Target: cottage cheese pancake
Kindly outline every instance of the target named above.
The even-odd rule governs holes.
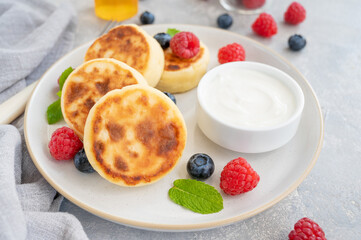
[[[108,92],[114,89],[120,89],[125,86],[135,84],[142,84],[147,85],[147,83],[143,76],[138,72],[124,63],[114,59],[106,59],[95,59],[84,63],[77,68],[70,74],[65,83],[62,90],[61,107],[64,118],[69,127],[73,129],[80,138],[83,138],[84,127],[86,119],[91,108],[100,98]]]
[[[85,61],[97,58],[113,58],[124,62],[141,73],[148,82],[149,86],[156,86],[162,74],[164,66],[164,55],[162,49],[156,40],[139,27],[133,24],[121,25],[112,29],[106,34],[98,38],[88,49],[85,56]]]
[[[84,136],[84,148],[89,161],[93,167],[102,177],[111,182],[123,186],[139,186],[153,183],[162,178],[172,170],[180,158],[185,147],[186,141],[186,127],[182,116],[176,105],[164,94],[156,89],[148,86],[139,85],[127,86],[120,90],[114,90],[108,93],[97,102],[91,110],[86,122]]]
[[[200,45],[200,51],[195,57],[188,59],[179,58],[179,57],[173,54],[171,49],[169,48],[164,51],[165,59],[164,71],[158,84],[156,88],[162,91],[166,91],[172,93],[179,93],[187,91],[197,86],[200,80],[207,70],[208,65],[210,56],[208,48],[201,42]]]

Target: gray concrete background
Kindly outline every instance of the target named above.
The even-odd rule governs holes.
[[[308,177],[294,192],[273,207],[249,219],[226,226],[204,231],[177,233],[146,231],[120,225],[99,218],[83,210],[66,200],[63,202],[61,210],[74,214],[81,222],[90,239],[244,239],[288,239],[288,234],[297,220],[306,216],[315,220],[325,230],[327,239],[361,239],[361,161],[360,157],[361,147],[361,87],[361,26],[360,22],[361,2],[357,0],[338,1],[334,0],[299,0],[307,10],[307,20],[298,26],[286,25],[283,21],[283,13],[292,0],[273,0],[267,12],[272,14],[277,21],[279,29],[278,34],[270,39],[264,39],[253,34],[250,26],[257,15],[245,16],[231,13],[235,22],[229,30],[249,37],[273,49],[287,59],[301,71],[314,89],[320,101],[325,119],[325,134],[324,145],[318,161]],[[174,23],[195,24],[216,27],[216,18],[225,11],[216,0],[140,0],[138,15],[124,22],[140,24],[139,15],[145,10],[155,13],[155,24]],[[108,22],[96,18],[93,12],[93,1],[72,1],[78,12],[78,26],[75,47],[95,38]],[[295,33],[303,34],[307,40],[307,47],[300,52],[292,52],[288,50],[287,43],[288,37]]]

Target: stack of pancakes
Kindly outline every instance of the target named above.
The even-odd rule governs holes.
[[[85,151],[89,161],[93,167],[102,177],[111,182],[123,186],[139,186],[152,183],[162,178],[173,169],[180,158],[185,147],[187,135],[186,126],[182,115],[176,105],[164,94],[159,90],[173,92],[183,92],[195,87],[206,70],[209,58],[208,49],[202,44],[200,53],[192,59],[179,59],[170,52],[164,52],[156,40],[136,25],[120,25],[97,39],[88,49],[85,56],[85,62],[74,70],[67,79],[62,89],[61,106],[64,118],[67,124],[83,139]]]

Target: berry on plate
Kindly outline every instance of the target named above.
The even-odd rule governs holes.
[[[295,25],[300,23],[304,21],[306,17],[306,11],[304,7],[299,3],[298,2],[295,2],[291,3],[287,10],[284,14],[284,19],[287,23]]]
[[[220,64],[237,61],[244,61],[245,59],[245,51],[243,47],[240,44],[236,43],[231,43],[233,44],[229,44],[219,49],[218,54],[218,60]]]
[[[252,9],[258,8],[264,5],[265,4],[265,0],[243,0],[242,3],[245,8]]]
[[[171,38],[172,38],[169,34],[165,33],[157,33],[154,37],[158,42],[162,48],[163,49],[167,49],[169,47]]]
[[[81,172],[86,173],[92,173],[96,171],[94,169],[89,162],[85,152],[84,149],[81,149],[79,152],[78,151],[74,157],[74,164],[77,169]]]
[[[293,35],[288,39],[288,43],[289,47],[292,51],[298,51],[304,48],[306,44],[306,40],[303,36],[296,34],[294,35]]]
[[[213,161],[211,157],[206,154],[202,153],[198,153],[196,154],[192,155],[187,164],[187,171],[191,177],[196,179],[203,180],[204,180],[210,177],[213,173],[215,169],[215,166]]]
[[[176,104],[176,100],[175,96],[171,93],[167,92],[162,92],[166,95]]]
[[[227,13],[220,15],[217,19],[217,23],[218,27],[225,29],[227,29],[233,24],[233,20],[231,16],[228,14]]]
[[[50,152],[51,155],[57,160],[68,160],[73,159],[76,154],[83,146],[83,144],[79,138],[74,132],[73,130],[67,127],[63,127],[56,130],[55,130],[51,137],[50,141],[48,145]]]
[[[263,37],[270,37],[276,34],[277,32],[277,25],[273,17],[269,14],[265,13],[261,13],[259,16],[252,25],[252,28],[255,33]]]
[[[180,32],[176,34],[175,34],[171,40],[170,43],[170,47],[173,53],[179,57],[181,58],[188,59],[193,57],[197,55],[200,49],[200,44],[199,40],[196,35],[190,32]]]
[[[152,24],[154,22],[155,18],[153,14],[147,11],[143,12],[140,16],[140,20],[142,24]]]
[[[324,232],[319,225],[312,220],[308,218],[305,217],[297,221],[297,222],[294,226],[294,230],[291,231],[288,236],[289,236],[289,240],[305,240],[309,239],[320,240],[326,240],[325,234]]]
[[[236,195],[250,191],[254,189],[257,185],[260,179],[259,175],[257,173],[244,158],[239,157],[239,158],[233,160],[228,163],[224,168],[221,173],[220,184],[220,188],[227,194],[232,195]]]

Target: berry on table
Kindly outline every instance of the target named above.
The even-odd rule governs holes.
[[[51,155],[57,160],[68,160],[73,159],[76,154],[83,146],[83,144],[79,138],[74,132],[73,130],[67,127],[63,127],[56,130],[55,130],[51,137],[50,141],[48,145],[50,152]]]
[[[86,173],[92,173],[96,171],[94,169],[89,162],[85,152],[84,149],[81,149],[79,152],[78,151],[74,157],[74,164],[77,169],[81,172]]]
[[[250,191],[254,189],[257,185],[260,179],[259,175],[257,173],[244,158],[239,157],[239,158],[233,160],[228,163],[224,168],[221,173],[220,184],[220,188],[227,194],[232,195],[236,195]]]
[[[242,3],[245,8],[252,9],[258,8],[264,5],[265,1],[266,0],[242,0]]]
[[[176,104],[176,99],[174,95],[168,92],[162,92],[166,95]]]
[[[199,40],[196,35],[190,32],[179,32],[173,36],[170,42],[170,47],[173,53],[179,57],[181,58],[188,59],[193,57],[197,55],[200,49],[200,44]]]
[[[218,60],[220,64],[237,61],[244,61],[245,59],[245,51],[243,47],[240,44],[236,43],[231,43],[233,44],[229,44],[219,49],[218,54]]]
[[[276,34],[277,32],[277,25],[273,17],[269,14],[265,13],[261,13],[259,16],[252,25],[252,28],[254,32],[263,37],[270,37]]]
[[[306,46],[306,39],[301,36],[302,35],[294,34],[296,35],[292,35],[288,40],[288,42],[289,48],[293,51],[298,51],[302,49]]]
[[[147,11],[143,12],[140,16],[140,20],[142,24],[152,24],[154,22],[155,18],[153,14]]]
[[[191,177],[196,179],[203,180],[204,180],[210,177],[213,173],[215,169],[215,166],[213,161],[211,157],[206,154],[202,153],[198,153],[196,154],[192,155],[187,164],[187,171]]]
[[[312,220],[308,218],[305,217],[297,221],[297,222],[294,226],[294,230],[291,231],[288,236],[290,240],[298,240],[309,239],[322,240],[326,240],[325,234],[324,232],[319,225]]]
[[[167,49],[170,45],[170,41],[172,37],[169,34],[165,33],[157,33],[154,37],[158,42],[162,48],[163,49]]]
[[[284,14],[284,19],[287,23],[295,25],[300,23],[304,21],[306,17],[306,11],[304,7],[299,3],[298,2],[295,2],[291,3],[287,10]]]
[[[217,19],[217,24],[220,28],[227,29],[233,24],[233,20],[232,17],[228,14],[227,13],[220,15]]]

